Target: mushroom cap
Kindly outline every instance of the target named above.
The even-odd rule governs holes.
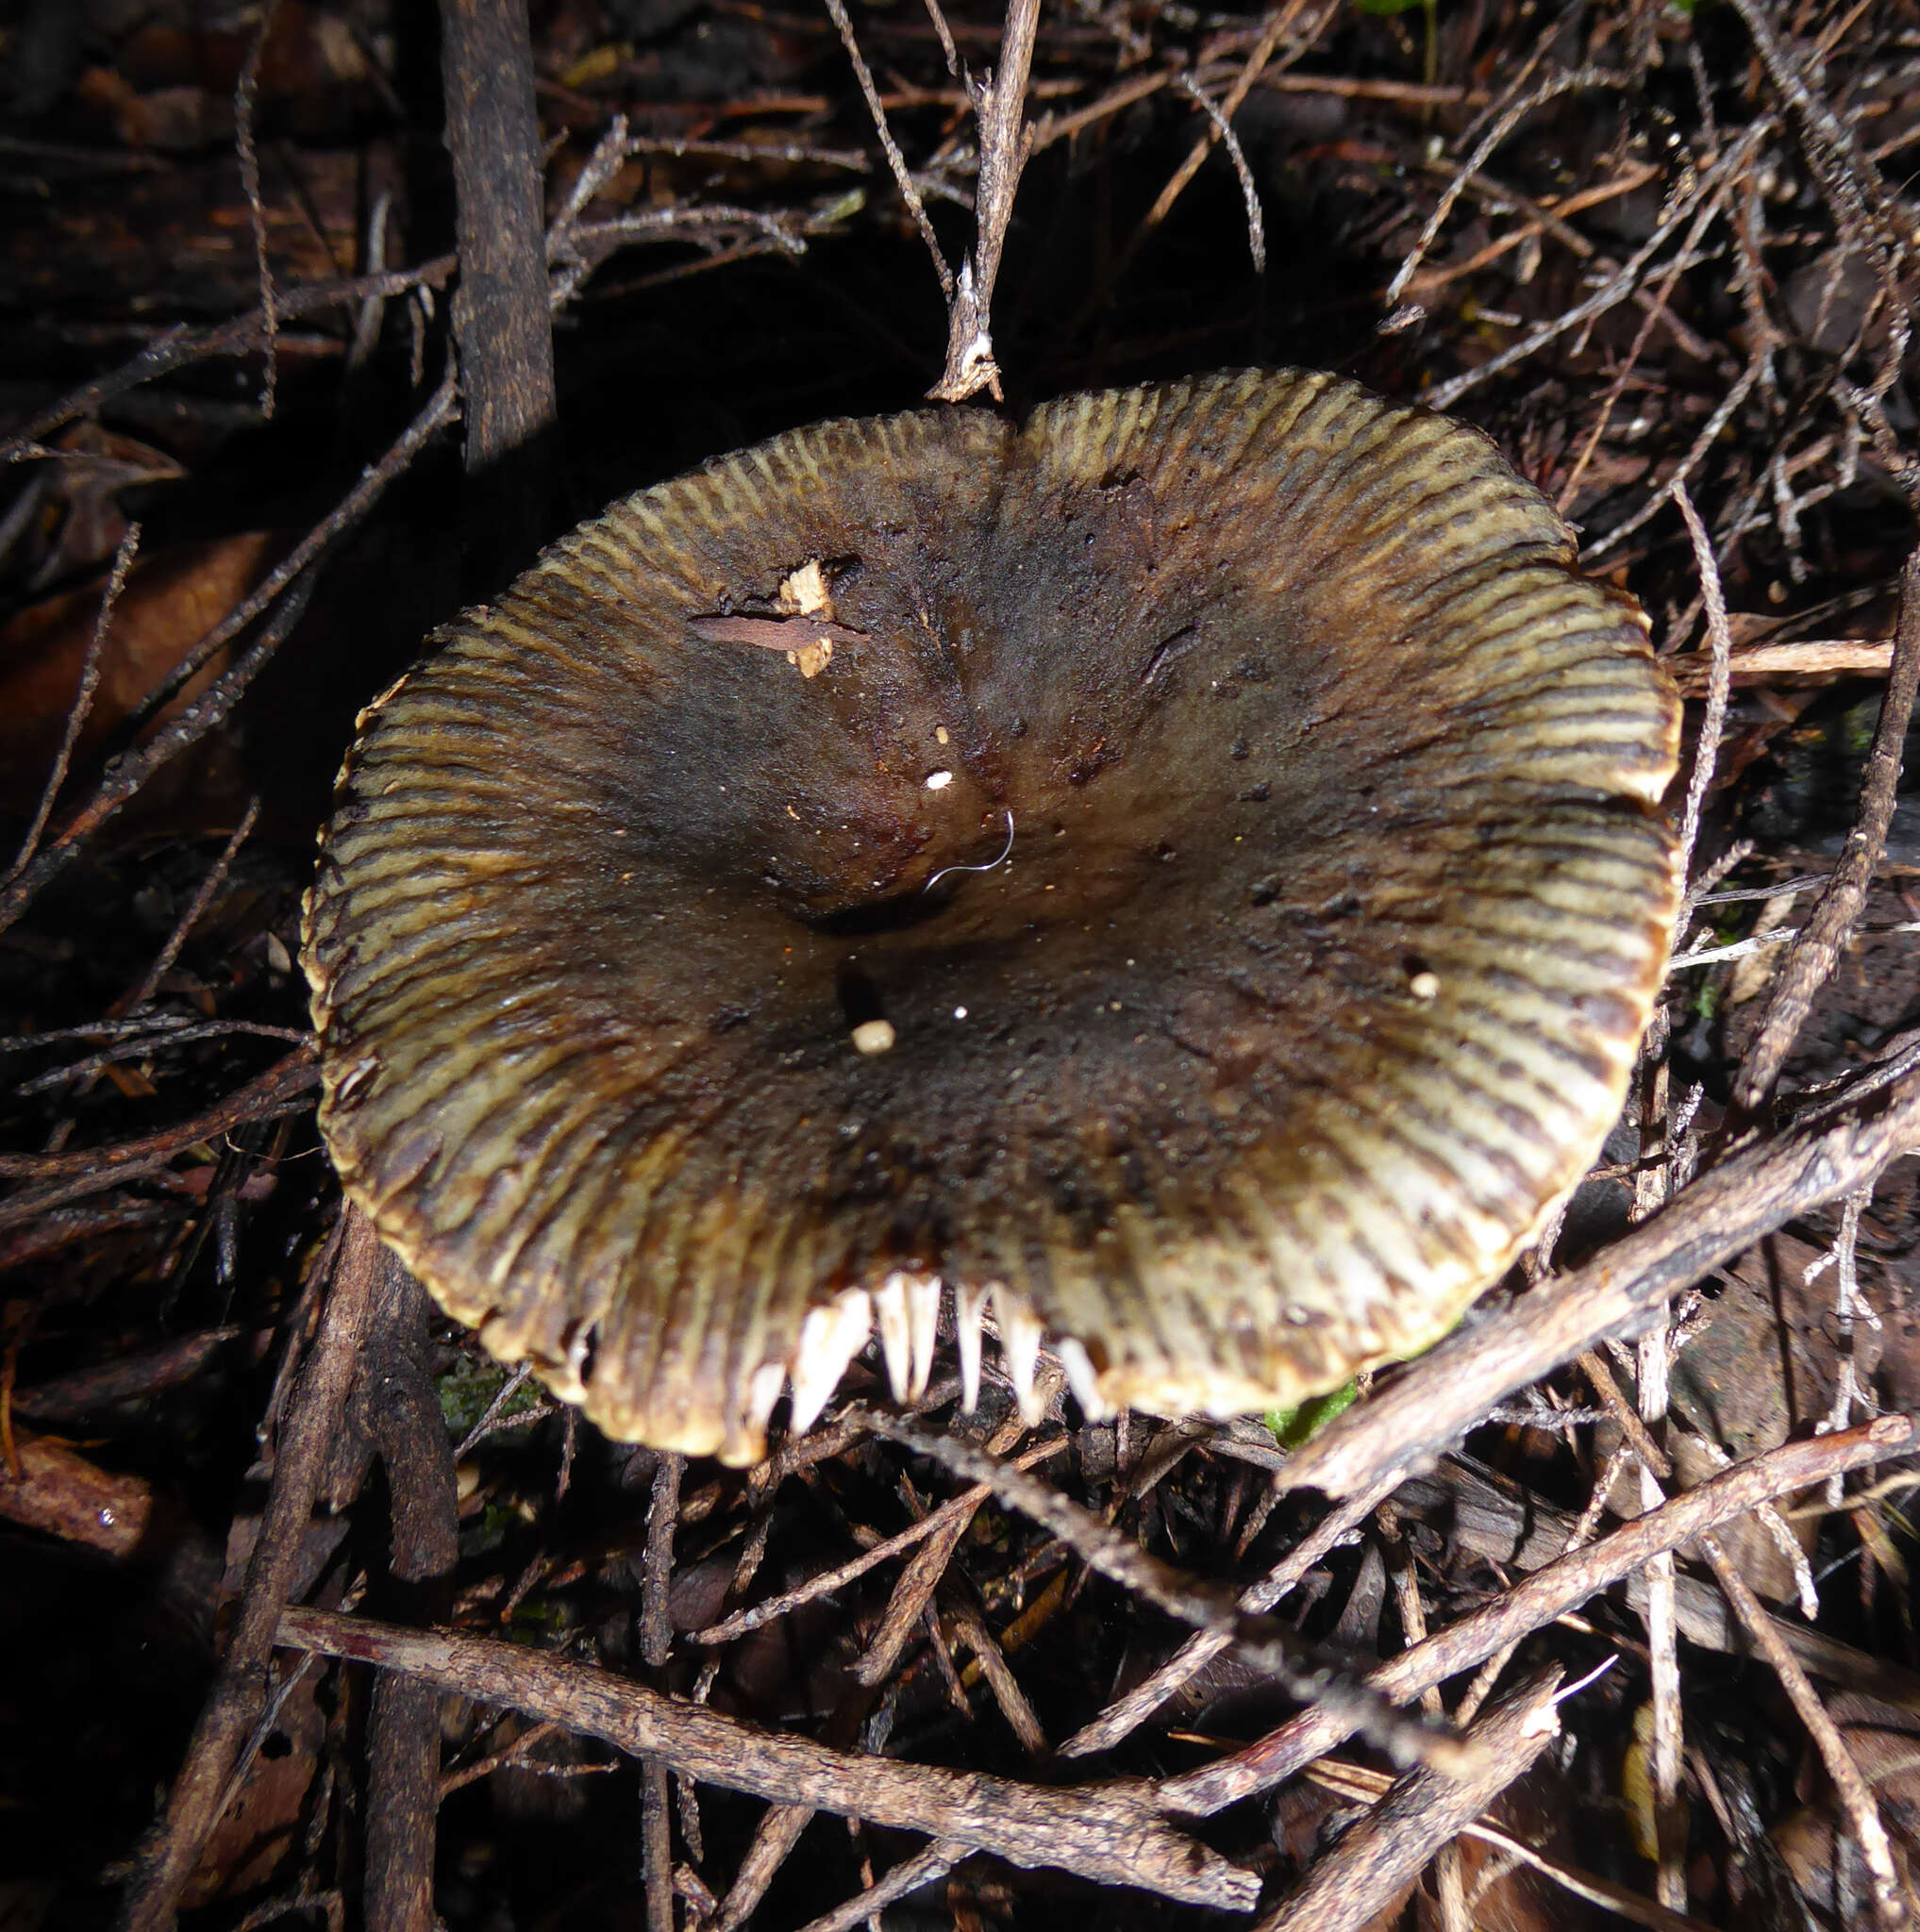
[[[326,1057],[322,1128],[347,1191],[447,1309],[620,1438],[748,1461],[787,1377],[813,1412],[877,1315],[897,1386],[924,1381],[942,1282],[955,1291],[964,1364],[990,1295],[1017,1381],[1051,1335],[1088,1401],[1220,1415],[1295,1402],[1434,1341],[1523,1246],[1590,1163],[1618,1111],[1677,913],[1673,836],[1655,808],[1676,767],[1679,708],[1631,600],[1578,574],[1571,532],[1479,433],[1321,374],[1258,372],[1063,399],[1018,425],[972,409],[830,423],[787,435],[626,499],[553,546],[502,598],[438,632],[436,651],[363,715],[305,913],[305,963]]]

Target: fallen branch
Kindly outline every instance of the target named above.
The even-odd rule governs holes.
[[[1465,1774],[1471,1751],[1457,1738],[1396,1712],[1339,1660],[1273,1617],[1247,1614],[1231,1586],[1190,1574],[1140,1547],[1132,1539],[1038,1479],[954,1437],[940,1435],[898,1418],[870,1411],[866,1423],[874,1432],[934,1458],[960,1474],[991,1486],[999,1500],[1049,1529],[1098,1573],[1204,1633],[1223,1639],[1288,1693],[1341,1711],[1348,1723],[1401,1763],[1422,1762]]]
[[[306,1044],[209,1109],[175,1125],[130,1141],[57,1155],[0,1155],[0,1177],[38,1180],[99,1174],[102,1187],[112,1186],[128,1173],[263,1117],[264,1110],[301,1094],[319,1084],[320,1071],[312,1047]],[[8,1204],[0,1204],[0,1220]]]
[[[335,1449],[338,1423],[359,1365],[360,1340],[384,1255],[376,1233],[358,1210],[348,1208],[318,1335],[300,1377],[280,1439],[273,1482],[247,1572],[238,1622],[170,1794],[165,1813],[136,1857],[119,1932],[160,1932],[173,1924],[179,1899],[221,1815],[243,1742],[267,1705],[269,1665],[278,1618],[305,1548],[305,1537],[324,1471]]]
[[[1551,1562],[1491,1604],[1395,1656],[1368,1675],[1367,1685],[1376,1694],[1403,1702],[1464,1672],[1640,1570],[1656,1555],[1680,1547],[1767,1501],[1853,1470],[1920,1450],[1920,1417],[1891,1415],[1846,1432],[1790,1443],[1749,1459],[1628,1524],[1607,1538]],[[1268,1736],[1210,1766],[1160,1783],[1155,1795],[1162,1809],[1183,1815],[1207,1816],[1280,1782],[1338,1745],[1356,1728],[1348,1717],[1317,1706],[1303,1712]]]
[[[1560,1732],[1554,1699],[1561,1673],[1545,1671],[1501,1700],[1466,1733],[1478,1751],[1481,1770],[1463,1781],[1424,1768],[1405,1775],[1311,1868],[1305,1878],[1277,1910],[1261,1920],[1252,1932],[1357,1932],[1387,1912],[1431,1857],[1463,1830],[1501,1791],[1522,1777]]]
[[[1053,1867],[1094,1880],[1144,1889],[1185,1903],[1248,1911],[1259,1898],[1259,1879],[1164,1824],[1145,1785],[1117,1783],[1057,1790],[826,1748],[809,1740],[776,1734],[592,1667],[518,1645],[442,1632],[418,1632],[309,1609],[289,1609],[279,1619],[279,1643],[408,1674],[474,1699],[553,1721],[709,1784],[966,1844],[1023,1866]]]
[[[1546,1280],[1508,1306],[1448,1337],[1369,1401],[1351,1407],[1298,1453],[1278,1478],[1288,1488],[1312,1487],[1341,1496],[1426,1459],[1458,1438],[1491,1406],[1544,1376],[1603,1339],[1628,1339],[1658,1320],[1668,1300],[1795,1218],[1870,1183],[1889,1161],[1920,1141],[1920,1070],[1910,1069],[1890,1083],[1867,1074],[1831,1106],[1708,1172],[1663,1208],[1573,1274]]]

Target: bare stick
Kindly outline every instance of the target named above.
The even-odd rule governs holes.
[[[809,1922],[800,1932],[852,1932],[871,1923],[882,1907],[938,1877],[967,1855],[967,1846],[951,1840],[935,1840],[861,1893]]]
[[[843,0],[826,0],[827,9],[852,63],[895,182],[929,252],[944,300],[952,307],[956,283],[904,156],[893,135],[879,91],[861,53]]]
[[[1678,1547],[1766,1502],[1851,1470],[1912,1453],[1920,1445],[1920,1418],[1892,1415],[1842,1434],[1792,1442],[1754,1457],[1643,1515],[1603,1540],[1546,1564],[1494,1602],[1381,1664],[1368,1678],[1369,1687],[1382,1695],[1403,1701],[1481,1663],[1505,1645],[1542,1627],[1644,1566],[1655,1554]],[[1207,1816],[1283,1780],[1353,1734],[1350,1721],[1317,1706],[1227,1758],[1156,1786],[1156,1800],[1170,1812]]]
[[[1267,264],[1262,212],[1254,175],[1241,143],[1226,115],[1210,99],[1187,73],[1180,74],[1177,83],[1213,125],[1216,136],[1226,147],[1241,188],[1246,215],[1250,256],[1256,275],[1262,275]]]
[[[1675,481],[1670,491],[1686,525],[1695,553],[1706,617],[1711,663],[1707,694],[1687,795],[1676,863],[1681,890],[1685,892],[1706,796],[1711,784],[1729,693],[1730,632],[1721,582],[1710,538],[1682,482]],[[1692,905],[1680,922],[1682,934]]]
[[[1776,129],[1771,117],[1762,117],[1750,125],[1714,166],[1704,171],[1676,197],[1650,237],[1603,286],[1587,298],[1533,328],[1528,335],[1481,364],[1436,387],[1423,401],[1436,409],[1449,408],[1468,391],[1528,358],[1561,335],[1628,299],[1650,262],[1696,206],[1743,172],[1764,138]]]
[[[1219,108],[1217,117],[1210,114],[1207,127],[1172,175],[1143,220],[1067,325],[1064,335],[1071,339],[1087,325],[1199,171],[1218,136],[1218,128],[1230,123],[1305,7],[1307,0],[1284,0],[1272,15]],[[1330,6],[1320,14],[1308,38],[1318,32],[1336,11]]]
[[[497,579],[503,565],[516,567],[544,532],[551,436],[556,415],[551,321],[543,203],[543,156],[536,112],[528,12],[524,0],[441,0],[446,139],[454,168],[460,275],[451,309],[465,394],[465,464],[472,494],[463,532],[472,572]]]
[[[1384,1914],[1430,1857],[1448,1843],[1508,1787],[1525,1774],[1560,1731],[1554,1701],[1560,1672],[1544,1672],[1498,1701],[1466,1736],[1479,1748],[1480,1770],[1472,1779],[1454,1779],[1424,1767],[1398,1779],[1366,1816],[1347,1830],[1277,1910],[1259,1921],[1251,1932],[1357,1932]]]
[[[116,550],[81,670],[78,686],[68,713],[62,740],[35,812],[16,858],[5,876],[8,885],[19,876],[33,858],[71,765],[72,758],[97,690],[102,654],[114,612],[139,545],[142,525],[130,522]]]
[[[258,638],[207,691],[140,748],[112,762],[92,797],[66,824],[53,841],[0,891],[0,932],[11,925],[46,883],[69,863],[86,839],[123,807],[155,773],[223,721],[297,622],[312,591],[310,576],[293,585]],[[353,489],[268,579],[213,635],[233,635],[260,611],[289,578],[316,559],[328,545],[365,519],[392,482],[409,468],[422,447],[456,412],[457,383],[451,371],[410,425],[376,463],[369,464]]]
[[[417,1632],[314,1610],[289,1609],[279,1622],[281,1643],[404,1672],[476,1699],[552,1720],[638,1757],[652,1757],[706,1783],[966,1843],[1025,1866],[1047,1866],[1227,1909],[1249,1910],[1258,1898],[1258,1880],[1171,1829],[1156,1816],[1147,1787],[1132,1783],[1057,1790],[826,1748],[809,1740],[770,1732],[612,1674],[520,1645],[442,1632]]]
[[[1780,970],[1756,1040],[1736,1084],[1735,1098],[1743,1108],[1752,1108],[1769,1094],[1819,991],[1835,966],[1865,900],[1871,879],[1881,856],[1896,798],[1904,741],[1920,685],[1920,550],[1913,552],[1904,572],[1892,668],[1863,779],[1857,820],[1845,846],[1798,941]]]
[[[1869,1788],[1839,1731],[1800,1666],[1778,1634],[1774,1623],[1716,1539],[1711,1533],[1700,1538],[1699,1545],[1732,1609],[1761,1655],[1776,1672],[1786,1693],[1812,1739],[1845,1811],[1872,1879],[1877,1915],[1883,1928],[1907,1924],[1908,1913],[1887,1835]]]
[[[311,1356],[301,1374],[280,1441],[272,1487],[248,1568],[240,1616],[161,1820],[137,1857],[120,1924],[123,1932],[157,1932],[172,1924],[178,1901],[211,1832],[238,1754],[264,1707],[268,1691],[267,1670],[277,1623],[300,1559],[323,1472],[334,1450],[339,1419],[358,1366],[360,1340],[383,1252],[370,1224],[357,1209],[348,1208],[341,1247]]]
[[[1060,1745],[1061,1757],[1080,1757],[1113,1747],[1215,1657],[1231,1646],[1224,1635],[1204,1631],[1194,1634],[1164,1665]],[[1262,1578],[1242,1593],[1240,1607],[1251,1614],[1271,1610],[1324,1556],[1353,1532],[1399,1484],[1397,1471],[1392,1480],[1368,1488],[1332,1510]]]
[[[369,1412],[374,1439],[386,1472],[392,1516],[391,1575],[428,1615],[446,1608],[459,1546],[456,1474],[434,1384],[429,1303],[423,1288],[391,1254],[383,1254],[362,1353],[368,1370],[357,1397]],[[433,1882],[441,1776],[442,1697],[433,1686],[403,1679],[382,1679],[375,1688],[369,1723],[363,1920],[374,1932],[436,1932]]]
[[[1537,1871],[1571,1893],[1652,1932],[1711,1932],[1702,1921],[1665,1908],[1593,1874],[1544,1856],[1522,1839],[1478,1819],[1462,1826],[1461,1836],[1472,1838]],[[1306,1775],[1318,1785],[1350,1800],[1365,1801],[1378,1798],[1392,1782],[1386,1774],[1340,1759],[1324,1758],[1306,1768]],[[1561,1702],[1578,1689],[1561,1693]]]
[[[240,850],[253,831],[260,810],[260,796],[257,793],[250,798],[238,824],[140,982],[114,1001],[109,1010],[109,1018],[118,1018],[144,1008],[176,960],[181,948],[220,891]]]
[[[684,1456],[663,1451],[656,1463],[649,1499],[639,1633],[643,1662],[658,1674],[666,1664],[673,1641],[669,1601]],[[643,1864],[649,1932],[674,1932],[670,1790],[666,1764],[650,1758],[643,1765]]]
[[[942,378],[927,393],[932,400],[962,402],[985,388],[997,402],[1003,397],[991,333],[991,305],[1018,183],[1031,148],[1032,133],[1023,116],[1039,14],[1039,0],[1010,0],[1002,39],[999,69],[973,90],[979,135],[979,168],[976,192],[976,246],[961,266],[950,300],[948,350]]]
[[[1626,86],[1626,76],[1598,68],[1586,67],[1551,76],[1528,93],[1509,104],[1451,179],[1381,297],[1384,309],[1391,310],[1398,304],[1462,192],[1524,117],[1568,92]]]
[[[54,1155],[0,1155],[0,1178],[45,1179],[102,1174],[101,1187],[112,1185],[123,1174],[157,1158],[167,1158],[203,1141],[213,1140],[259,1116],[262,1106],[289,1099],[319,1084],[320,1074],[310,1041],[234,1093],[186,1122],[130,1141]]]
[[[1811,639],[1789,642],[1760,645],[1732,653],[1728,667],[1732,682],[1771,681],[1783,677],[1830,677],[1834,673],[1868,676],[1889,675],[1894,654],[1891,641],[1850,639]],[[1684,697],[1703,696],[1710,669],[1691,655],[1669,662],[1668,668]]]
[[[1144,1550],[1128,1537],[1033,1476],[1003,1464],[968,1443],[876,1411],[867,1417],[869,1428],[990,1486],[1000,1499],[1052,1531],[1095,1570],[1182,1621],[1226,1640],[1290,1694],[1340,1709],[1350,1724],[1401,1762],[1458,1767],[1463,1748],[1459,1740],[1398,1713],[1354,1677],[1344,1663],[1319,1651],[1276,1619],[1247,1615],[1230,1587],[1190,1575]]]
[[[1004,1717],[1027,1754],[1037,1758],[1046,1754],[1047,1740],[1042,1724],[1007,1662],[1006,1656],[973,1602],[961,1598],[954,1603],[949,1613],[959,1639],[971,1650]]]
[[[119,368],[77,387],[33,417],[19,432],[0,442],[0,462],[16,462],[35,456],[37,441],[75,418],[95,413],[109,401],[198,360],[244,353],[264,339],[265,319],[258,309],[197,331],[179,326],[167,331]],[[331,308],[355,305],[369,299],[406,293],[419,287],[440,287],[455,274],[457,258],[441,256],[416,267],[343,279],[305,284],[278,291],[275,311],[281,322]]]
[[[963,1528],[992,1493],[987,1485],[977,1484],[950,1499],[896,1535],[852,1558],[763,1602],[737,1611],[714,1624],[690,1633],[690,1642],[713,1646],[731,1641],[820,1596],[833,1592],[876,1567],[958,1523]],[[1060,1454],[1067,1447],[1064,1438],[1054,1437],[1024,1452],[1016,1465],[1024,1469]]]
[[[948,1509],[937,1530],[924,1541],[902,1572],[876,1634],[854,1668],[855,1680],[870,1690],[882,1684],[892,1673],[908,1640],[927,1606],[977,1507],[991,1491],[989,1485],[978,1483],[963,1494],[965,1509]],[[1008,1452],[1027,1431],[1025,1420],[1017,1408],[1001,1424],[986,1445],[986,1455],[996,1457]],[[1042,1413],[1048,1409],[1063,1377],[1058,1366],[1050,1362],[1036,1382],[1035,1395]],[[1046,1454],[1022,1457],[1019,1466],[1023,1469],[1057,1452],[1058,1442],[1039,1445]]]
[[[271,421],[275,408],[277,366],[277,314],[275,287],[267,251],[267,234],[253,120],[262,55],[278,9],[278,0],[272,0],[263,8],[236,86],[234,104],[236,149],[242,190],[249,210],[260,296],[259,308],[264,362],[259,406],[262,418]]]
[[[1768,1142],[1749,1147],[1683,1190],[1669,1206],[1571,1274],[1549,1279],[1508,1307],[1445,1339],[1366,1403],[1356,1405],[1299,1451],[1278,1479],[1343,1496],[1441,1450],[1494,1403],[1536,1381],[1603,1337],[1628,1338],[1656,1320],[1668,1300],[1793,1218],[1867,1184],[1890,1159],[1920,1141],[1920,1074],[1910,1069],[1892,1080],[1866,1074],[1835,1102]]]

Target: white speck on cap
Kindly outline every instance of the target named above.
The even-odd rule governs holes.
[[[852,1029],[851,1039],[854,1046],[860,1054],[870,1056],[880,1054],[889,1050],[895,1044],[896,1035],[893,1025],[883,1017],[862,1022]]]
[[[1409,990],[1412,996],[1423,1001],[1429,1001],[1437,997],[1441,989],[1440,977],[1432,971],[1421,971],[1413,974],[1409,981]]]
[[[951,784],[953,775],[949,770],[943,769],[932,772],[925,780],[926,788],[931,791],[940,791]]]

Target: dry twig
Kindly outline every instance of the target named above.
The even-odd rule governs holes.
[[[1605,1539],[1547,1564],[1492,1603],[1379,1665],[1366,1681],[1380,1695],[1403,1701],[1478,1665],[1507,1644],[1555,1620],[1617,1581],[1638,1573],[1653,1556],[1679,1547],[1765,1502],[1846,1471],[1913,1453],[1920,1445],[1920,1418],[1890,1416],[1843,1434],[1793,1442],[1756,1457],[1641,1516]],[[1265,1738],[1211,1765],[1161,1782],[1155,1794],[1163,1808],[1176,1814],[1209,1815],[1277,1784],[1353,1734],[1352,1722],[1320,1706],[1308,1709]]]
[[[1556,1669],[1538,1675],[1498,1701],[1466,1734],[1478,1750],[1478,1773],[1458,1779],[1426,1767],[1407,1774],[1318,1860],[1280,1907],[1259,1922],[1252,1932],[1357,1932],[1385,1913],[1433,1855],[1452,1840],[1504,1790],[1523,1776],[1560,1732],[1554,1698],[1561,1674]]]
[[[635,1756],[654,1757],[706,1783],[965,1843],[1024,1866],[1047,1866],[1215,1908],[1248,1910],[1258,1896],[1257,1880],[1161,1823],[1146,1787],[1113,1783],[1070,1790],[1049,1789],[826,1748],[810,1740],[769,1732],[589,1667],[521,1646],[442,1632],[422,1633],[313,1610],[289,1609],[279,1619],[280,1643],[407,1673],[475,1699],[561,1724]]]
[[[136,1861],[120,1924],[121,1932],[164,1932],[212,1828],[242,1745],[263,1709],[267,1692],[266,1670],[287,1593],[298,1565],[324,1470],[333,1452],[338,1422],[359,1366],[361,1334],[386,1257],[366,1218],[351,1208],[346,1212],[319,1332],[294,1391],[281,1435],[271,1491],[248,1568],[240,1616],[161,1819]]]
[[[1863,779],[1856,824],[1811,917],[1778,974],[1758,1034],[1736,1084],[1735,1096],[1741,1107],[1754,1108],[1770,1094],[1817,993],[1830,974],[1865,902],[1867,889],[1882,854],[1896,798],[1904,742],[1920,686],[1920,550],[1914,551],[1905,569],[1892,668]]]
[[[1910,1069],[1892,1077],[1870,1073],[1772,1141],[1755,1143],[1695,1180],[1662,1209],[1575,1273],[1543,1282],[1526,1297],[1447,1338],[1368,1401],[1350,1408],[1299,1452],[1280,1479],[1291,1487],[1316,1487],[1342,1496],[1433,1454],[1465,1430],[1487,1407],[1530,1384],[1603,1338],[1625,1339],[1644,1330],[1671,1298],[1795,1217],[1864,1186],[1892,1159],[1920,1141],[1920,1072]]]

